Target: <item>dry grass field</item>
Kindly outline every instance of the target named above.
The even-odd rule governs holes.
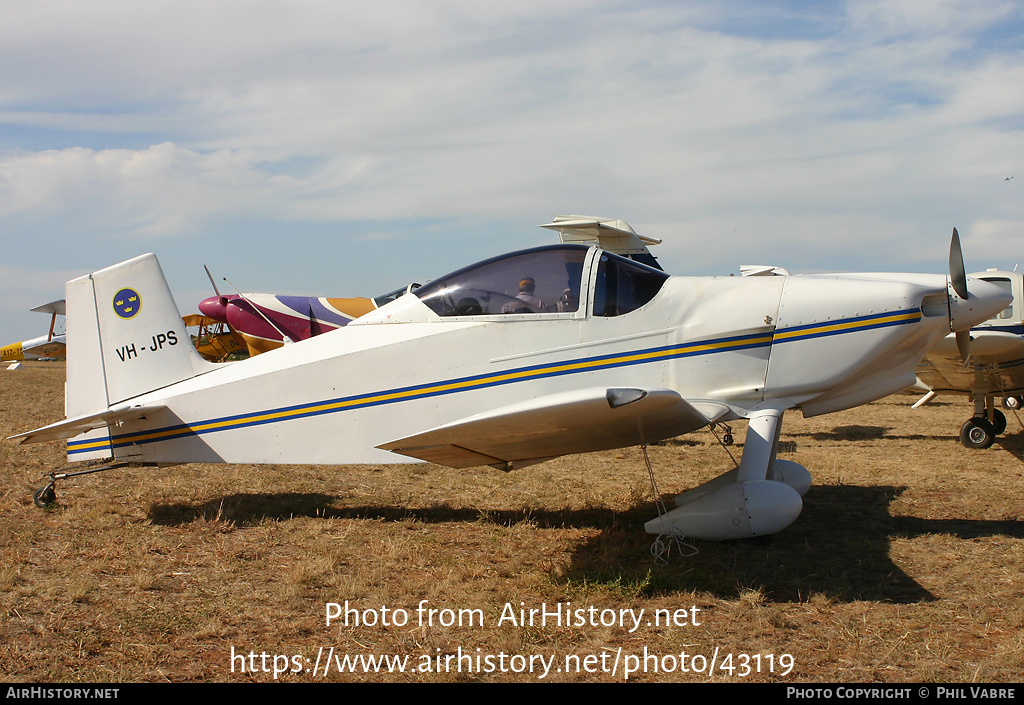
[[[429,465],[335,467],[185,466],[110,471],[62,482],[55,507],[44,511],[31,503],[42,474],[65,461],[61,444],[0,447],[0,673],[7,682],[252,681],[556,681],[1006,682],[1020,680],[1024,665],[1024,433],[1012,414],[1007,437],[987,451],[967,451],[956,442],[957,428],[970,413],[966,401],[950,399],[915,412],[908,396],[813,420],[791,413],[784,422],[782,455],[808,466],[815,479],[798,522],[771,540],[722,543],[694,542],[697,554],[656,561],[642,524],[657,514],[640,448],[563,458],[507,474],[488,468],[455,470]],[[63,365],[38,362],[15,372],[0,371],[0,432],[6,437],[62,418]],[[660,491],[667,498],[731,467],[730,455],[706,430],[648,449]],[[521,623],[518,611],[557,607],[574,620]],[[326,624],[327,605],[347,603],[353,611]],[[737,425],[735,453],[740,452],[745,428]],[[397,659],[382,665],[368,660],[379,655]]]

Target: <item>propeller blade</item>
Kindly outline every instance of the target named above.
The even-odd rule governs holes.
[[[226,306],[228,301],[227,297],[223,295],[219,292],[218,288],[210,271],[206,265],[204,265],[204,270],[205,270],[221,306]]]
[[[957,347],[964,365],[968,364],[970,357],[970,351],[971,337],[969,329],[956,332],[955,336]]]
[[[965,268],[958,230],[954,227],[951,240],[949,258],[950,284],[957,295],[962,301],[967,301],[969,297]],[[957,348],[964,365],[968,365],[970,358],[971,337],[969,329],[955,332],[955,337]],[[952,308],[950,324],[953,328],[952,312]]]
[[[956,228],[954,227],[950,247],[949,261],[950,281],[952,286],[957,295],[963,300],[967,300],[969,297],[967,286],[967,280],[959,236]]]

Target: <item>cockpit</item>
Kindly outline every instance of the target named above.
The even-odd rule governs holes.
[[[499,256],[467,267],[433,281],[413,293],[440,317],[471,316],[506,316],[512,314],[539,314],[558,317],[581,315],[618,316],[643,306],[655,296],[668,276],[664,272],[596,248],[571,244],[542,247]]]

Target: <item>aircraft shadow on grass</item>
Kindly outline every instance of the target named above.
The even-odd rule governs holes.
[[[894,433],[892,429],[883,426],[843,425],[828,431],[811,432],[787,431],[786,436],[795,439],[793,443],[802,438],[823,442],[861,441],[887,439],[898,439],[908,441],[926,440],[931,441],[943,441],[955,439],[955,435],[951,433],[928,434],[920,433]],[[1015,431],[1011,429],[1007,435],[997,438],[995,442],[998,446],[1014,455],[1019,459],[1024,459],[1024,434],[1019,428]],[[795,452],[796,448],[791,446],[788,452]]]
[[[995,442],[1001,449],[1009,453],[1019,460],[1024,461],[1024,434],[1018,431],[1015,435],[1009,436],[1005,436],[998,438]]]
[[[647,503],[621,513],[606,509],[554,510],[481,510],[440,505],[413,508],[369,504],[349,507],[331,506],[338,498],[320,493],[236,494],[212,499],[200,505],[158,504],[151,507],[149,519],[159,525],[182,525],[198,519],[220,519],[244,528],[266,519],[287,520],[294,517],[333,519],[338,518],[396,521],[411,520],[427,524],[488,522],[506,526],[529,520],[541,529],[595,529],[598,533],[576,547],[571,563],[560,580],[635,587],[635,594],[665,594],[681,590],[706,591],[725,599],[738,597],[745,589],[760,589],[769,602],[797,602],[819,593],[838,601],[870,600],[897,603],[913,603],[937,599],[890,559],[891,540],[939,533],[965,539],[997,535],[1024,539],[1024,521],[936,520],[890,515],[889,506],[906,488],[846,485],[815,487],[799,521],[774,538],[721,542],[693,541],[700,553],[691,557],[670,554],[667,564],[656,560],[650,553],[652,538],[641,531],[650,507]]]
[[[883,438],[890,429],[878,426],[850,425],[836,426],[831,432],[818,432],[809,434],[814,440],[821,441],[852,441],[875,440]]]

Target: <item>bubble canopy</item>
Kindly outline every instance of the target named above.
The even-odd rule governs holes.
[[[424,304],[441,317],[522,314],[574,314],[587,311],[596,316],[622,315],[645,304],[655,296],[667,278],[665,273],[619,256],[583,245],[553,245],[510,253],[474,264],[432,281],[414,292]],[[596,263],[596,277],[590,275]]]

